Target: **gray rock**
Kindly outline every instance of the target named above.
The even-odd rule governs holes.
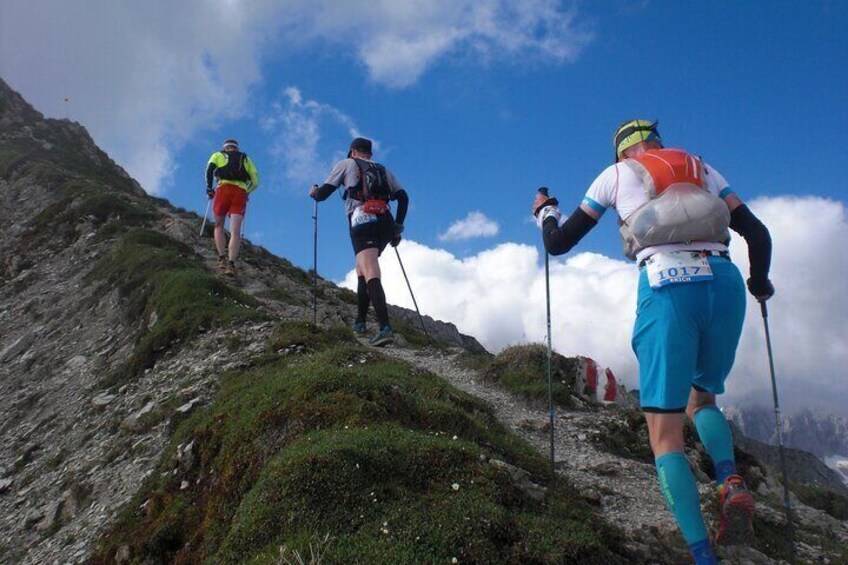
[[[87,357],[84,355],[78,355],[71,358],[67,363],[68,368],[79,368],[83,366],[87,361]]]
[[[41,521],[44,517],[44,512],[40,510],[36,509],[32,509],[27,512],[24,518],[23,523],[23,529],[28,530]]]
[[[95,406],[100,407],[106,406],[116,399],[118,395],[111,394],[107,392],[104,392],[94,397],[91,403]]]
[[[41,534],[51,531],[59,527],[59,519],[62,505],[62,501],[57,501],[50,504],[43,512],[44,518],[37,524],[36,529]]]
[[[183,414],[189,414],[193,410],[195,406],[201,402],[201,398],[197,397],[184,404],[177,408],[176,412]]]
[[[547,491],[546,487],[536,484],[530,480],[530,474],[525,470],[500,460],[496,459],[490,459],[489,464],[498,469],[506,471],[510,476],[517,487],[531,498],[535,500],[543,500]]]
[[[130,561],[131,555],[129,546],[123,544],[117,551],[114,557],[116,564],[122,564]]]
[[[34,334],[29,332],[22,335],[0,353],[0,362],[5,362],[10,360],[19,355],[31,346],[34,339]]]

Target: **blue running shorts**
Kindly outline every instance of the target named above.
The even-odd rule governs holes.
[[[672,284],[653,290],[648,283],[647,269],[642,267],[639,278],[637,315],[631,343],[639,364],[640,404],[645,412],[679,412],[685,409],[692,386],[717,395],[724,392],[724,383],[732,367],[743,324],[745,311],[745,286],[737,267],[728,259],[721,257],[708,257],[714,277],[708,281]]]

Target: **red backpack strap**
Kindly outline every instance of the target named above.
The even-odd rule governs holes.
[[[700,159],[683,150],[677,149],[652,149],[640,154],[622,161],[635,172],[642,182],[648,197],[652,199],[662,193],[665,189],[674,184],[684,183],[706,188],[703,165]]]

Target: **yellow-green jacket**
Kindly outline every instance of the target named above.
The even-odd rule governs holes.
[[[206,172],[206,180],[207,188],[211,190],[213,183],[213,177],[218,177],[219,182],[238,186],[248,193],[253,192],[259,185],[259,176],[255,166],[247,154],[235,151],[220,152],[213,153],[208,162]]]

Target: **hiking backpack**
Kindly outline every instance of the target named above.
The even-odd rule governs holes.
[[[218,168],[216,174],[220,180],[240,181],[245,182],[249,181],[250,177],[245,166],[246,154],[241,152],[227,152],[223,154],[227,157],[227,164]]]
[[[623,242],[625,255],[633,260],[639,251],[647,247],[673,243],[687,243],[692,241],[723,242],[729,239],[730,212],[723,200],[707,190],[706,171],[700,159],[680,149],[651,149],[637,156],[625,159],[620,163],[632,169],[642,182],[648,201],[624,220],[619,220],[619,229]]]
[[[384,166],[380,164],[361,159],[355,158],[354,160],[359,168],[360,174],[360,181],[357,186],[348,188],[348,196],[354,199],[364,202],[371,200],[380,200],[388,202],[391,196],[391,190],[388,182],[386,170]]]

